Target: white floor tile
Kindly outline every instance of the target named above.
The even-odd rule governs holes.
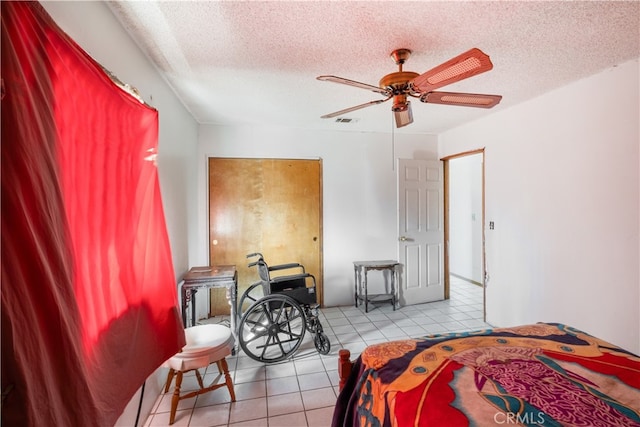
[[[323,427],[330,426],[332,421],[334,409],[333,407],[327,407],[325,408],[315,409],[307,411],[306,410],[307,424],[308,427]]]
[[[267,401],[268,413],[270,417],[280,415],[300,412],[304,411],[304,408],[302,400],[301,393],[297,392],[295,393],[291,393],[272,396],[268,396]]]
[[[453,319],[457,321],[464,320],[468,320],[473,318],[468,314],[463,312],[459,312],[455,313],[452,313],[448,315]]]
[[[253,399],[262,397],[266,397],[266,381],[257,381],[259,382],[244,383],[235,385],[234,389],[237,401]],[[216,390],[221,392],[226,391],[225,396],[229,394],[226,388],[222,388],[218,390]]]
[[[250,400],[240,401],[232,403],[229,413],[229,421],[230,423],[266,418],[267,416],[267,402],[266,398],[259,398]]]
[[[301,391],[309,390],[327,387],[331,386],[327,373],[325,372],[314,373],[310,374],[298,375],[297,379],[298,379],[299,386]]]
[[[327,325],[331,320],[345,318],[345,316],[342,312],[338,310],[339,311],[328,312],[324,312],[324,318],[321,322],[325,320],[326,318],[327,322]]]
[[[266,366],[258,366],[250,368],[244,369],[240,369],[236,370],[233,378],[234,384],[238,384],[246,382],[251,382],[263,380],[266,378]]]
[[[460,330],[465,328],[465,326],[461,323],[457,321],[452,321],[448,322],[444,322],[440,324],[441,326],[445,328],[449,331],[455,331]]]
[[[367,316],[363,315],[358,315],[349,318],[350,323],[354,325],[365,323],[370,323],[371,321]]]
[[[268,422],[269,427],[289,427],[293,426],[300,427],[307,426],[307,422],[305,412],[298,412],[298,413],[282,415],[277,416],[273,417],[269,417]],[[323,426],[324,427],[330,425],[330,423]]]
[[[264,363],[254,360],[247,356],[241,351],[239,356],[237,359],[237,365],[236,369],[244,369],[257,367],[264,366]]]
[[[401,339],[406,338],[409,336],[400,329],[394,326],[395,327],[388,327],[381,331],[385,337],[392,339]]]
[[[394,311],[396,312],[387,313],[386,315],[389,319],[394,320],[406,319],[408,317],[407,316],[404,312],[400,311]]]
[[[390,319],[386,316],[387,315],[381,314],[370,313],[365,316],[372,322],[375,322],[386,321]]]
[[[174,426],[179,427],[189,426],[192,414],[192,410],[182,410],[176,412],[175,422],[170,426],[172,427]],[[151,420],[149,427],[169,427],[169,412],[165,413],[159,413],[154,415]]]
[[[385,338],[385,337],[382,332],[376,329],[377,330],[368,331],[364,332],[360,332],[360,335],[364,341],[368,341],[374,339],[380,339]]]
[[[355,329],[354,325],[349,324],[345,324],[347,325],[333,326],[331,327],[333,331],[336,335],[349,333],[353,333]]]
[[[407,336],[412,337],[420,337],[426,334],[427,333],[425,329],[421,327],[416,325],[417,326],[405,326],[401,328],[402,330]]]
[[[291,362],[282,363],[274,364],[266,366],[266,378],[269,379],[288,377],[294,376],[296,375],[295,366]]]
[[[405,318],[394,320],[393,323],[399,327],[410,326],[415,326],[417,325],[412,319],[408,318],[405,317]]]
[[[263,418],[261,419],[257,419],[235,423],[228,424],[229,427],[267,427],[269,426],[267,418]]]
[[[213,426],[218,425],[226,425],[229,421],[229,412],[231,404],[227,402],[227,404],[208,406],[196,408],[193,411],[189,425],[191,427]]]
[[[353,328],[359,333],[361,333],[367,331],[377,331],[378,329],[376,323],[368,322],[370,323],[356,324],[351,327]],[[389,322],[388,318],[386,321]]]
[[[267,392],[267,396],[272,396],[282,394],[301,391],[300,390],[297,377],[293,376],[294,377],[289,377],[270,379],[266,380]]]
[[[342,318],[329,318],[328,320],[328,324],[332,327],[337,326],[350,325],[350,324],[349,320],[345,317],[340,317]]]
[[[339,342],[343,344],[348,343],[353,343],[362,342],[362,338],[361,337],[357,332],[352,329],[351,332],[343,334],[337,334],[336,336]]]
[[[294,362],[297,375],[309,374],[310,373],[325,372],[325,367],[322,361],[319,358],[311,360],[297,360]]]
[[[312,409],[316,409],[320,408],[329,407],[334,408],[336,401],[336,396],[332,387],[327,388],[321,388],[319,389],[302,391],[302,398],[305,410],[308,411]]]

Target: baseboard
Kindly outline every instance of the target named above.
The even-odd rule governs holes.
[[[464,280],[470,283],[480,287],[483,287],[482,283],[476,281],[460,275],[454,273],[450,273],[450,275],[459,279]]]

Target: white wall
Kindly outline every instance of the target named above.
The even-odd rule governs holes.
[[[197,124],[115,18],[104,2],[41,2],[45,9],[59,26],[97,61],[116,75],[124,82],[130,84],[138,89],[146,101],[159,110],[159,149],[157,161],[161,191],[171,247],[176,280],[188,269],[188,239],[196,234],[197,216],[195,210],[195,186],[196,172],[192,166],[195,162],[198,129]],[[157,371],[147,381],[139,425],[143,424],[158,394],[164,379]],[[140,391],[133,398],[116,425],[129,427],[134,425],[140,396]]]
[[[440,135],[439,150],[442,156],[478,148],[485,147],[486,199],[486,222],[495,221],[495,230],[486,230],[487,270],[490,277],[487,290],[487,320],[495,325],[504,326],[541,321],[566,323],[622,346],[636,353],[640,353],[639,197],[639,124],[640,110],[638,61],[634,60],[475,122]]]
[[[449,261],[450,273],[462,278],[479,283],[483,283],[482,251],[482,164],[483,154],[475,154],[456,158],[449,161],[448,191],[449,195]]]
[[[323,158],[323,211],[324,301],[326,306],[349,305],[353,303],[353,261],[361,259],[397,259],[397,180],[394,159],[401,158],[437,159],[437,140],[435,136],[395,134],[395,157],[390,134],[347,132],[324,132],[256,126],[230,127],[202,125],[200,129],[198,156],[198,230],[198,251],[191,264],[208,264],[207,157],[317,158]]]

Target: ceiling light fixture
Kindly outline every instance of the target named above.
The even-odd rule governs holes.
[[[410,101],[405,102],[407,103],[401,104],[397,104],[393,106],[393,110],[397,127],[399,128],[407,125],[413,122],[412,109],[411,111]]]

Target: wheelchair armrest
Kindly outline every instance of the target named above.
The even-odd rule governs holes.
[[[268,267],[269,271],[277,271],[287,269],[297,268],[301,268],[302,269],[302,273],[306,273],[305,272],[304,266],[298,263],[289,263],[285,264],[282,264]]]

